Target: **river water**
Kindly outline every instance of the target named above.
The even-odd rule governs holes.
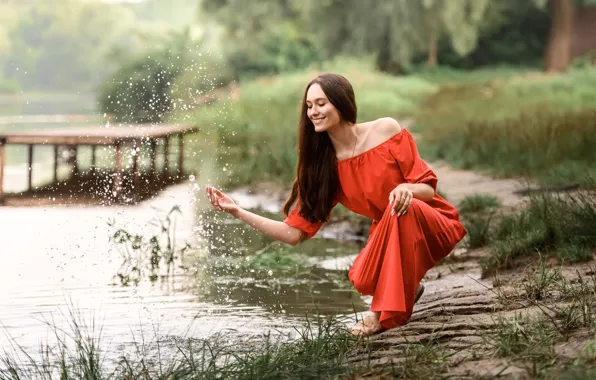
[[[255,336],[271,331],[289,331],[302,323],[308,314],[345,315],[366,309],[366,303],[347,283],[344,271],[334,271],[329,265],[337,258],[345,258],[359,251],[361,243],[343,243],[331,239],[315,238],[296,247],[287,247],[241,225],[234,220],[210,211],[203,190],[205,175],[199,174],[180,184],[170,187],[152,199],[136,205],[103,207],[86,205],[21,207],[0,207],[0,260],[0,349],[9,350],[16,344],[31,352],[36,352],[42,343],[53,341],[51,325],[66,329],[73,319],[70,313],[75,312],[89,325],[101,326],[102,345],[115,355],[139,340],[141,336],[188,336],[203,338],[225,331],[231,337]],[[177,263],[174,275],[160,277],[154,281],[142,275],[138,284],[125,284],[117,277],[123,261],[122,252],[110,239],[116,228],[107,223],[114,220],[117,225],[145,237],[161,233],[155,222],[162,219],[173,206],[179,206],[180,214],[176,213],[175,240],[179,247],[187,241],[193,246]],[[78,114],[92,111],[92,100],[66,104],[57,102],[0,106],[0,115],[73,112]],[[14,147],[9,153],[5,184],[10,192],[24,188],[23,153]],[[0,131],[49,127],[57,125],[13,125],[0,125]],[[47,157],[39,153],[35,159],[41,173],[37,180],[42,180]],[[250,194],[238,194],[238,198],[250,203]],[[272,202],[267,208],[274,212],[279,206]],[[214,173],[217,168],[204,168],[205,173]],[[281,215],[275,212],[274,218],[281,219]]]

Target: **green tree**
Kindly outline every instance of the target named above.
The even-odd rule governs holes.
[[[115,42],[127,33],[129,27],[134,24],[134,14],[118,5],[99,2],[72,0],[40,0],[24,3],[18,9],[18,23],[11,33],[10,38],[12,49],[4,64],[4,71],[6,75],[17,80],[27,89],[78,90],[89,89],[95,84],[110,70],[110,62],[106,61],[105,56]]]
[[[547,9],[537,7],[531,2],[519,2],[519,0],[500,0],[496,2],[490,2],[485,15],[484,20],[480,26],[477,46],[472,52],[464,56],[456,53],[450,42],[443,38],[439,39],[438,50],[441,65],[464,69],[473,69],[484,66],[507,65],[523,65],[534,66],[540,63],[543,57],[547,41],[550,21],[549,13]],[[428,61],[427,54],[421,53],[415,56],[413,63],[420,64]]]
[[[438,40],[445,35],[456,53],[462,56],[469,54],[476,46],[479,34],[479,30],[483,21],[485,21],[485,15],[489,0],[423,0],[418,3],[422,8],[421,12],[422,16],[421,25],[424,26],[418,30],[423,35],[428,42],[427,49],[428,56],[427,61],[428,66],[435,66],[438,60],[437,53],[437,46]]]
[[[11,52],[11,43],[10,36],[13,30],[18,24],[17,19],[17,9],[16,5],[14,1],[7,1],[3,2],[0,2],[0,60],[3,57],[7,57]]]
[[[322,35],[325,45],[333,53],[339,52],[356,53],[368,52],[377,55],[377,64],[380,69],[398,74],[405,71],[416,53],[423,51],[428,52],[428,63],[433,66],[437,61],[437,41],[441,38],[446,38],[458,54],[464,55],[473,50],[477,43],[478,31],[483,21],[489,0],[373,0],[366,2],[355,0],[330,0],[319,2],[311,0],[308,19],[312,21],[311,27],[316,30],[316,35]]]
[[[223,27],[222,39],[224,48],[223,53],[227,58],[236,78],[240,79],[304,67],[313,62],[317,62],[323,59],[322,51],[317,39],[310,29],[306,19],[305,2],[296,0],[270,0],[265,2],[238,0],[202,0],[200,9],[199,20],[204,21],[214,20]]]

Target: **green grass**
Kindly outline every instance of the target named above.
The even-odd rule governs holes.
[[[419,71],[404,77],[396,77],[375,71],[370,59],[343,58],[324,63],[318,67],[271,77],[264,77],[241,83],[237,97],[196,108],[192,113],[180,112],[172,118],[198,124],[202,129],[200,138],[212,140],[215,147],[206,154],[217,156],[221,166],[227,165],[225,172],[220,173],[220,182],[236,185],[262,181],[273,181],[287,184],[293,179],[296,161],[297,126],[301,97],[306,84],[319,73],[328,71],[344,74],[352,83],[355,89],[360,122],[386,116],[401,120],[414,117],[414,129],[422,132],[423,142],[419,146],[425,160],[446,159],[458,167],[484,170],[500,176],[539,176],[543,181],[575,181],[586,169],[596,175],[596,168],[591,163],[595,159],[596,151],[590,148],[596,143],[596,84],[596,69],[583,67],[558,76],[547,76],[533,69],[505,67],[468,71],[440,68]],[[191,142],[189,150],[197,148]]]
[[[595,343],[590,338],[596,330],[596,299],[595,274],[583,275],[578,271],[576,276],[569,274],[565,277],[560,268],[550,268],[542,259],[538,268],[526,270],[522,284],[506,294],[497,292],[497,300],[509,309],[523,308],[508,318],[500,314],[482,335],[484,342],[484,347],[490,355],[509,359],[518,368],[524,369],[531,378],[540,378],[557,379],[564,374],[572,375],[593,366],[596,356]],[[555,347],[583,339],[583,349],[571,358],[557,352]],[[512,302],[516,298],[519,302]]]
[[[501,66],[482,68],[472,70],[462,70],[444,66],[438,66],[434,68],[428,68],[424,66],[418,70],[414,70],[411,74],[420,78],[439,85],[469,84],[480,83],[497,80],[506,80],[521,75],[536,73],[541,69],[531,67]]]
[[[461,217],[469,232],[468,243],[473,247],[489,246],[491,254],[480,261],[485,275],[492,274],[495,270],[513,268],[520,258],[541,255],[548,255],[568,263],[592,260],[596,244],[596,190],[592,189],[570,193],[544,193],[532,195],[527,206],[515,212],[505,213],[493,211],[469,212],[471,201],[464,202],[464,212]],[[492,207],[483,210],[494,210]]]
[[[415,117],[417,130],[422,133],[423,141],[421,150],[426,159],[444,159],[459,168],[482,170],[498,176],[525,176],[549,183],[581,182],[585,172],[596,173],[596,151],[592,148],[596,142],[596,81],[596,68],[577,68],[565,74],[548,76],[540,73],[528,73],[479,82],[451,84],[444,84],[439,91],[428,97]]]
[[[500,204],[497,198],[493,196],[489,196],[481,194],[475,194],[466,197],[460,203],[458,209],[463,223],[467,231],[467,247],[471,249],[485,246],[490,243],[490,229],[492,220],[498,209]]]
[[[119,380],[148,379],[332,379],[370,369],[367,363],[351,364],[348,360],[348,353],[360,346],[358,340],[350,334],[343,324],[331,319],[318,318],[305,323],[303,327],[296,329],[296,339],[276,338],[269,334],[261,338],[252,338],[230,343],[225,334],[204,340],[187,337],[171,342],[170,338],[155,336],[156,347],[149,348],[147,337],[137,344],[136,353],[132,355],[121,354],[115,362],[106,359],[104,346],[97,331],[85,325],[78,314],[71,314],[72,320],[69,331],[64,332],[50,324],[57,341],[43,345],[39,356],[25,351],[15,343],[16,352],[1,355],[0,380],[33,379],[48,380],[91,379],[95,380],[112,379]],[[154,357],[157,351],[160,356]]]
[[[309,81],[322,72],[331,71],[340,73],[346,76],[354,86],[359,113],[358,121],[366,121],[387,116],[402,119],[411,117],[422,100],[438,88],[420,77],[394,77],[375,71],[363,61],[346,60],[326,63],[320,68],[285,74],[278,76],[261,78],[243,83],[239,87],[238,99],[221,101],[213,105],[196,109],[190,120],[202,128],[201,136],[217,141],[217,155],[222,165],[228,164],[226,172],[221,174],[221,181],[237,185],[262,181],[272,181],[290,184],[295,175],[297,134],[300,105],[304,89]],[[188,121],[181,113],[173,118]],[[190,144],[190,151],[195,148]]]

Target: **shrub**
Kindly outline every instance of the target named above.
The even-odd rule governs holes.
[[[237,99],[222,101],[208,107],[203,107],[193,114],[193,122],[202,128],[204,134],[217,133],[219,146],[217,154],[227,166],[226,171],[221,173],[223,181],[235,185],[261,181],[274,181],[290,184],[295,175],[297,134],[301,98],[306,84],[320,72],[313,70],[303,71],[272,77],[266,77],[246,82],[239,86]],[[369,120],[386,116],[403,119],[412,115],[419,102],[430,93],[435,90],[435,86],[421,79],[413,77],[398,78],[368,70],[363,70],[360,62],[353,66],[343,61],[339,69],[334,69],[332,64],[326,63],[322,68],[344,74],[353,84],[359,109],[359,121]]]
[[[430,158],[445,159],[459,168],[484,170],[499,176],[528,176],[552,183],[580,180],[587,172],[596,173],[596,151],[592,148],[596,142],[596,96],[592,89],[596,84],[596,69],[575,70],[565,75],[549,77],[543,76],[531,76],[487,83],[443,86],[439,91],[429,97],[415,118],[425,143],[421,148],[423,154]]]

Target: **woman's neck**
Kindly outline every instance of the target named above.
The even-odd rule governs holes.
[[[358,129],[357,124],[345,123],[341,124],[328,130],[327,132],[331,140],[335,150],[336,154],[343,156],[342,152],[346,152],[350,153],[353,152],[357,143],[358,137]]]

